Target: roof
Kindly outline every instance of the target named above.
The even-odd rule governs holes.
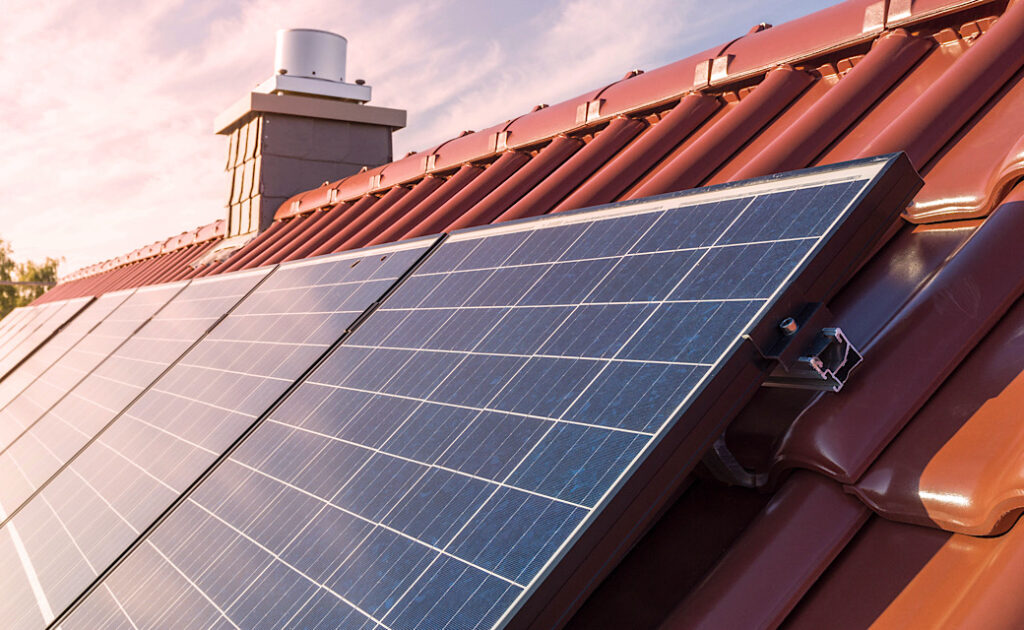
[[[209,226],[74,274],[38,301],[44,302],[254,267],[430,234],[905,150],[926,182],[892,235],[827,307],[866,359],[840,395],[762,388],[730,425],[725,442],[740,464],[769,480],[760,490],[727,485],[701,471],[635,547],[621,551],[619,564],[597,572],[602,581],[567,627],[826,627],[937,625],[1014,628],[1022,624],[1024,525],[1016,522],[1024,505],[1024,441],[1019,423],[1024,402],[1024,302],[1024,259],[1018,253],[1024,226],[1024,55],[1024,2],[852,0],[796,21],[751,32],[732,42],[645,73],[630,73],[615,83],[296,196],[281,206],[273,226],[225,258],[211,255],[222,243],[223,226]]]

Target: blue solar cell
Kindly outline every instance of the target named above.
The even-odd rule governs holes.
[[[736,301],[711,301],[663,303],[636,333],[634,337],[620,349],[619,358],[646,361],[664,361],[703,365],[707,366],[718,359],[721,354],[736,338],[735,329],[744,327],[764,304],[762,298]]]
[[[338,568],[338,558],[350,557],[374,527],[366,521],[346,512],[318,502],[316,511],[310,515],[305,526],[284,546],[281,555],[284,561],[295,567],[310,578],[323,584]]]
[[[697,248],[710,246],[730,224],[752,201],[749,197],[692,205],[686,213],[662,213],[648,232],[631,249],[631,253],[646,253]]]
[[[515,586],[494,576],[452,558],[441,556],[424,572],[430,578],[417,582],[406,595],[407,604],[387,616],[385,620],[389,627],[398,630],[457,628],[479,629],[491,627],[514,600],[518,591]]]
[[[707,372],[707,367],[668,363],[634,362],[621,361],[612,364],[587,386],[575,401],[567,415],[582,423],[620,428],[641,432],[650,432],[656,430],[664,419],[669,417],[676,404],[697,385]]]
[[[376,630],[382,627],[368,618],[363,614],[328,591],[321,589],[285,627],[306,630]]]
[[[249,540],[270,556],[268,568],[244,567],[220,579],[252,585],[256,593],[243,608],[223,609],[225,619],[245,627],[253,622],[247,611],[318,624],[336,612],[347,626],[490,628],[502,624],[541,583],[627,477],[666,434],[761,315],[852,210],[887,161],[840,170],[811,173],[460,233],[447,240],[387,298],[146,540],[157,547],[191,539],[215,559],[182,567],[166,557],[145,559],[198,577],[240,553],[227,539]],[[264,588],[262,574],[301,595],[284,596]],[[214,547],[201,533],[229,528]],[[68,619],[92,614],[92,595]],[[187,517],[195,509],[203,509],[213,521]]]
[[[471,523],[453,543],[449,549],[455,556],[475,565],[499,574],[520,585],[525,584],[538,573],[549,557],[588,513],[584,508],[508,487],[502,487],[491,493]]]

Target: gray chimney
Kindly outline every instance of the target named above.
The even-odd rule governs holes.
[[[278,207],[292,195],[359,171],[365,166],[372,167],[392,161],[392,133],[406,125],[406,111],[365,105],[371,98],[371,88],[360,81],[344,83],[347,41],[341,35],[312,29],[288,29],[278,31],[274,75],[215,119],[215,133],[229,136],[229,145],[226,169],[228,184],[228,238],[264,229],[269,226]]]

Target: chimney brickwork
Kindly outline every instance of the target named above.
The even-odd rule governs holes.
[[[392,133],[406,125],[406,111],[365,105],[363,99],[369,99],[369,87],[305,77],[288,77],[302,93],[282,90],[284,74],[278,74],[230,107],[215,120],[215,132],[228,137],[228,157],[226,161],[228,238],[264,230],[272,223],[275,212],[292,195],[360,171],[364,167],[372,167],[392,161]],[[366,95],[355,100],[327,95],[332,90]]]

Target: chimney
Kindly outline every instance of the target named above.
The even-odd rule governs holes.
[[[340,35],[313,29],[278,30],[274,74],[215,119],[215,133],[228,136],[227,180],[228,238],[262,230],[269,226],[278,207],[290,196],[370,167],[392,161],[392,133],[406,125],[406,111],[370,106],[371,88],[362,81],[345,82],[347,40]]]

